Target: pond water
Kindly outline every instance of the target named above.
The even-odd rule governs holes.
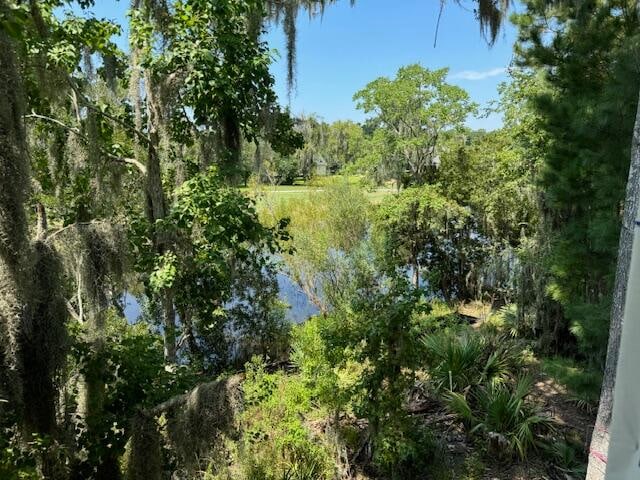
[[[298,324],[319,313],[318,309],[314,304],[310,302],[307,296],[291,278],[283,273],[278,273],[277,278],[279,290],[279,299],[291,306],[286,312],[286,318],[293,323]],[[130,323],[136,322],[141,314],[141,307],[136,297],[126,292],[124,300],[124,308],[125,316]]]

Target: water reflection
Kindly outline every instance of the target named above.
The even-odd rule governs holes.
[[[293,323],[298,324],[319,313],[318,309],[314,304],[310,302],[307,296],[290,277],[283,273],[277,273],[277,279],[279,290],[279,298],[291,307],[286,312],[286,318]],[[141,306],[137,298],[129,293],[126,293],[123,300],[125,316],[130,323],[136,322],[139,318],[142,312]]]

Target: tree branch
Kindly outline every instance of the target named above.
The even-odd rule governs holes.
[[[146,416],[150,417],[157,416],[167,411],[186,403],[190,397],[196,396],[198,395],[198,391],[203,389],[207,390],[211,388],[232,389],[239,389],[244,378],[243,372],[224,379],[201,383],[197,385],[187,393],[177,395],[153,407],[143,410],[141,413]]]
[[[130,131],[146,144],[150,143],[149,137],[143,132],[132,126],[127,124],[122,120],[99,109],[94,105],[90,98],[80,91],[74,83],[71,78],[68,78],[68,83],[77,96],[83,100],[85,107],[104,117],[117,123],[124,128]]]
[[[89,143],[89,139],[84,135],[81,132],[78,128],[68,125],[57,119],[36,113],[33,110],[32,113],[25,115],[26,119],[31,118],[49,122],[54,124],[76,135],[87,144]],[[113,162],[129,164],[135,166],[138,171],[144,175],[146,175],[146,167],[140,162],[134,158],[120,157],[100,148],[101,153]]]

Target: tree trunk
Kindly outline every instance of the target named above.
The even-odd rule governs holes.
[[[162,183],[161,168],[158,152],[160,145],[158,129],[154,122],[159,121],[158,116],[149,113],[149,140],[147,164],[147,191],[148,217],[154,236],[154,246],[156,255],[162,255],[167,252],[169,242],[165,233],[156,230],[156,221],[166,218],[166,199]],[[175,310],[173,303],[173,295],[171,289],[165,288],[160,293],[160,299],[162,307],[162,316],[165,363],[170,364],[175,364],[177,360],[176,353],[176,333]],[[153,102],[152,85],[147,85],[147,102]],[[145,84],[151,81],[148,75]],[[148,109],[154,111],[153,106]]]
[[[148,115],[147,124],[146,152],[141,143],[141,139],[136,135],[136,156],[146,156],[146,169],[145,188],[146,212],[152,233],[156,255],[162,255],[166,253],[169,241],[165,233],[156,231],[156,222],[165,218],[167,211],[167,202],[162,182],[162,174],[159,154],[161,147],[160,138],[163,120],[161,110],[160,100],[156,95],[157,84],[150,72],[144,71],[144,81],[146,110]],[[176,353],[176,326],[175,311],[171,289],[162,289],[157,297],[162,308],[161,312],[163,329],[165,364],[175,364],[177,360]],[[142,101],[140,97],[140,68],[138,64],[138,50],[132,46],[131,61],[132,72],[130,90],[134,107],[135,127],[139,133],[142,128]],[[132,2],[132,9],[139,8],[136,2]],[[145,159],[137,159],[143,162]]]
[[[188,347],[191,354],[193,358],[202,361],[203,359],[202,351],[198,345],[196,339],[194,332],[192,316],[192,312],[187,308],[183,308],[183,309],[179,311],[180,316],[183,326],[183,330]]]
[[[176,343],[176,333],[175,310],[173,303],[173,295],[169,289],[164,289],[161,294],[162,298],[162,317],[164,333],[164,356],[166,364],[177,364]]]
[[[597,417],[592,435],[587,475],[587,480],[600,480],[604,478],[609,444],[609,429],[612,414],[614,390],[621,338],[623,319],[629,275],[636,216],[638,209],[640,190],[640,100],[639,100],[633,134],[629,172],[624,207],[623,220],[620,235],[617,266],[613,297],[612,309],[606,362]]]
[[[21,369],[18,337],[28,314],[24,307],[29,290],[28,286],[27,251],[29,247],[27,218],[24,209],[29,183],[28,162],[26,157],[25,134],[23,127],[23,108],[20,96],[20,83],[13,43],[9,37],[0,28],[0,338],[0,397],[9,402],[0,404],[0,413],[9,407],[16,414],[21,414],[22,398],[22,385],[19,378]]]
[[[25,207],[30,185],[29,162],[25,138],[22,91],[14,43],[0,28],[0,337],[0,396],[10,404],[0,403],[0,414],[8,407],[15,416],[26,441],[30,440],[32,432],[55,439],[57,427],[55,413],[56,390],[54,380],[56,370],[64,357],[63,338],[66,309],[58,290],[60,286],[58,259],[56,253],[42,242],[31,244]],[[38,472],[44,479],[65,478],[65,470],[55,443],[37,457]],[[43,208],[41,212],[41,220],[45,217]],[[0,2],[0,8],[5,6],[5,2]]]
[[[413,284],[416,289],[419,288],[420,284],[420,266],[418,261],[415,257],[413,263],[412,282]]]

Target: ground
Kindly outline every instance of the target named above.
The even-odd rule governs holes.
[[[443,450],[439,453],[431,471],[427,471],[420,480],[576,480],[583,478],[576,470],[563,469],[552,462],[547,453],[543,452],[534,453],[527,460],[518,462],[511,459],[500,460],[492,457],[483,451],[483,445],[473,442],[466,434],[461,424],[443,405],[433,398],[425,397],[417,393],[407,407],[414,417],[418,418],[434,432]],[[538,377],[534,387],[533,399],[543,405],[543,410],[557,422],[557,438],[574,438],[582,444],[586,452],[591,430],[595,420],[595,414],[577,407],[571,396],[563,386],[542,373]],[[370,480],[374,478],[367,475],[366,468],[357,463],[361,452],[350,449],[347,454],[351,468],[356,470],[354,477],[357,480]],[[366,421],[343,416],[341,420],[344,431],[359,431],[361,440],[366,436]],[[327,418],[309,422],[310,429],[319,434],[328,427]]]
[[[426,424],[435,430],[446,449],[443,466],[431,476],[424,478],[436,480],[576,480],[582,477],[577,473],[563,470],[551,464],[545,453],[541,452],[522,462],[492,460],[481,452],[482,446],[469,441],[460,423],[442,407],[438,408],[438,404],[433,404],[422,416]],[[557,438],[573,438],[582,445],[585,455],[595,419],[595,413],[578,407],[567,389],[545,374],[540,373],[534,386],[533,399],[542,405],[544,410],[557,424]]]

